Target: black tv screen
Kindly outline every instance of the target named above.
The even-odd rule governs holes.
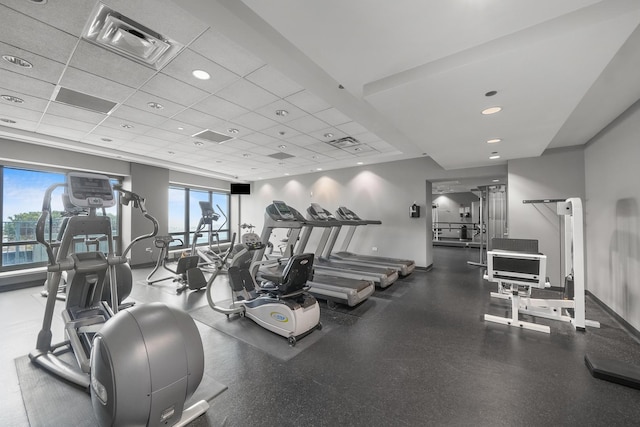
[[[250,184],[248,183],[231,183],[230,186],[230,194],[234,194],[249,195],[250,193]]]

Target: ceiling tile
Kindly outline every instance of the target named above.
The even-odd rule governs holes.
[[[67,88],[86,94],[118,103],[123,102],[136,91],[132,88],[84,71],[69,66],[65,71],[60,82],[61,86]]]
[[[283,139],[292,137],[300,134],[300,132],[282,124],[278,124],[278,125],[261,131],[261,133],[271,136],[277,139]]]
[[[174,143],[181,142],[192,142],[190,136],[186,135],[182,135],[172,132],[161,129],[152,129],[146,133],[145,132],[145,137],[162,139],[163,141],[174,142]]]
[[[34,132],[37,126],[38,122],[21,119],[14,117],[2,116],[6,118],[13,119],[17,123],[10,123],[0,122],[0,130],[4,127],[11,128],[20,129]]]
[[[238,75],[230,71],[190,49],[185,49],[163,69],[163,73],[210,93],[214,93],[232,83],[240,78]],[[191,74],[195,70],[202,70],[208,72],[210,76],[209,80],[201,80],[196,78]]]
[[[111,116],[123,119],[126,121],[130,121],[146,125],[154,128],[162,123],[167,119],[165,117],[125,105],[119,105],[111,114]]]
[[[179,3],[169,0],[138,1],[124,0],[109,0],[108,5],[116,11],[158,33],[167,38],[175,40],[185,45],[189,43],[209,27],[196,17],[189,13],[179,6]]]
[[[29,95],[44,99],[50,99],[55,88],[54,84],[33,78],[27,77],[4,69],[0,69],[0,87],[4,89],[3,94],[7,94],[8,90],[10,95],[12,91]]]
[[[244,76],[259,68],[265,64],[262,60],[214,30],[209,29],[191,44],[190,48],[240,76]]]
[[[308,115],[289,122],[286,125],[303,133],[307,133],[309,134],[315,131],[326,128],[328,124],[321,120],[311,115]]]
[[[284,100],[281,99],[260,108],[255,111],[267,117],[271,118],[277,122],[284,123],[289,122],[296,119],[301,118],[308,114],[292,104]],[[282,116],[278,116],[275,112],[279,110],[287,111],[286,115]]]
[[[37,111],[43,113],[47,106],[49,101],[48,100],[25,94],[13,91],[7,91],[0,87],[0,94],[6,94],[18,97],[24,101],[22,104],[16,104],[12,102],[7,101],[0,97],[0,105],[4,105],[8,108],[13,107],[22,109],[22,108],[30,110]]]
[[[315,116],[326,122],[331,125],[334,126],[345,123],[352,120],[347,116],[335,108],[330,108],[316,113]]]
[[[214,127],[219,127],[226,123],[223,119],[210,115],[194,109],[187,109],[174,116],[172,120],[185,123],[199,128],[197,131],[204,129],[210,129]]]
[[[93,124],[98,124],[107,117],[107,115],[79,108],[56,102],[51,102],[48,107],[46,113],[67,118],[74,119]]]
[[[246,76],[246,79],[265,89],[281,98],[284,98],[302,90],[304,88],[271,66],[270,65],[266,65]]]
[[[40,80],[55,84],[57,83],[64,70],[64,64],[47,58],[43,56],[37,55],[19,48],[0,42],[0,52],[4,55],[9,55],[17,57],[29,62],[34,66],[31,68],[25,68],[15,65],[0,59],[0,68]]]
[[[142,91],[138,91],[128,98],[124,104],[125,105],[144,111],[148,111],[161,116],[167,117],[172,117],[185,109],[186,107],[163,98]],[[150,102],[155,102],[160,104],[164,108],[158,109],[153,109],[147,105]]]
[[[327,103],[327,102],[306,90],[301,91],[296,93],[285,98],[289,102],[306,112],[313,114],[323,110],[329,109],[331,105]],[[324,120],[321,116],[320,118]]]
[[[150,126],[148,126],[134,122],[121,119],[122,118],[114,117],[110,116],[100,124],[104,127],[108,127],[116,129],[137,135],[142,134],[152,129]],[[122,127],[123,123],[134,127],[131,128],[126,128]]]
[[[39,111],[35,111],[31,109],[20,108],[13,105],[1,98],[0,99],[0,117],[7,118],[15,120],[19,119],[32,121],[37,123],[40,119],[43,114]],[[3,122],[0,122],[2,126],[7,125]]]
[[[304,134],[301,135],[297,135],[286,139],[287,143],[292,143],[298,146],[303,147],[315,144],[323,143],[316,138],[312,136]]]
[[[74,118],[70,118],[58,116],[50,114],[46,114],[41,118],[41,123],[52,126],[59,126],[63,128],[72,129],[84,132],[84,134],[89,133],[97,125],[90,123],[83,122]],[[41,131],[42,130],[39,126],[38,130]]]
[[[254,110],[277,100],[278,97],[248,81],[243,79],[241,79],[228,86],[217,93],[216,96],[220,97],[230,102],[234,103],[250,110]]]
[[[165,99],[169,99],[184,106],[189,106],[197,102],[202,100],[210,94],[202,90],[169,76],[165,74],[159,73],[146,83],[141,89],[146,92],[160,97]]]
[[[192,135],[202,130],[204,128],[201,126],[196,126],[174,118],[166,121],[159,126],[159,128],[176,133],[181,135],[188,136]],[[186,113],[191,112],[195,110],[188,110],[184,112]],[[199,114],[204,114],[199,112],[195,112]]]
[[[99,46],[93,44],[85,40],[81,40],[78,45],[69,64],[71,66],[134,88],[138,88],[155,74],[155,70],[128,59]]]
[[[267,135],[263,133],[256,132],[246,136],[242,139],[258,144],[267,144],[276,141],[280,140],[279,139],[272,136]]]
[[[11,8],[44,22],[48,23],[52,26],[79,37],[94,6],[94,1],[78,0],[69,0],[61,1],[41,2],[18,0],[3,0],[2,3]]]
[[[351,121],[351,122],[346,123],[338,125],[336,125],[337,128],[346,133],[349,135],[358,135],[356,134],[367,132],[367,129],[359,123]]]
[[[90,133],[93,134],[103,136],[116,140],[121,141],[131,141],[140,136],[129,132],[127,132],[123,129],[118,129],[110,127],[99,126]]]
[[[63,138],[77,141],[82,139],[86,134],[87,132],[80,130],[66,128],[61,125],[53,124],[41,124],[37,128],[36,132],[42,134],[47,135],[51,135]]]
[[[173,144],[172,142],[152,137],[144,136],[146,135],[142,135],[136,137],[133,142],[132,147],[141,146],[146,150],[150,151],[161,148],[170,148]]]
[[[212,95],[193,106],[193,108],[208,114],[227,120],[231,120],[250,111],[247,109],[214,95]]]
[[[326,142],[342,138],[348,136],[347,134],[338,129],[330,127],[316,131],[311,132],[308,134],[314,137],[321,141]]]
[[[13,46],[18,46],[23,49],[65,64],[73,50],[78,38],[35,19],[13,10],[0,4],[0,16],[2,16],[2,25],[0,25],[0,38],[3,42]]]
[[[233,123],[236,123],[250,129],[254,131],[258,131],[275,126],[277,122],[254,112],[249,112],[233,119]]]

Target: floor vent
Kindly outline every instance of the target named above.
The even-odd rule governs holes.
[[[192,137],[209,141],[214,142],[220,144],[225,142],[233,138],[233,137],[223,134],[207,129],[193,135]]]
[[[80,108],[101,113],[108,114],[117,104],[114,102],[89,95],[69,89],[60,86],[56,95],[54,101]]]
[[[169,39],[150,29],[114,11],[103,4],[98,3],[94,9],[82,33],[82,37],[100,46],[159,70],[178,54],[183,45],[173,40]]]

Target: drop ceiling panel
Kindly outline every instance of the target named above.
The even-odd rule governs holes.
[[[277,122],[268,118],[261,114],[258,114],[254,112],[249,112],[233,119],[233,123],[236,123],[254,131],[258,131],[275,126]]]
[[[86,94],[118,103],[123,102],[136,91],[132,88],[87,72],[71,67],[67,67],[60,82],[61,86]]]
[[[132,141],[140,135],[129,132],[127,132],[123,129],[118,129],[111,127],[99,126],[90,133],[93,134],[103,136],[120,141]]]
[[[47,58],[43,56],[37,55],[22,49],[17,48],[7,44],[0,42],[0,52],[4,55],[11,55],[26,60],[34,66],[31,68],[24,68],[0,59],[0,68],[13,72],[44,81],[55,84],[59,79],[64,69],[64,64]]]
[[[331,106],[325,101],[317,96],[306,90],[301,91],[286,97],[286,100],[306,112],[313,114],[330,108]]]
[[[365,127],[360,124],[356,122],[351,121],[351,122],[344,123],[342,124],[336,125],[336,127],[345,133],[352,136],[357,134],[366,132],[367,130]]]
[[[314,115],[332,126],[336,126],[348,122],[352,120],[347,116],[335,108],[330,108],[319,112]]]
[[[223,119],[205,113],[194,109],[187,109],[176,115],[171,120],[178,122],[183,122],[194,127],[199,128],[191,134],[198,132],[204,129],[218,128],[222,126],[226,123]]]
[[[214,62],[206,58],[190,49],[184,49],[176,58],[163,68],[162,73],[166,74],[172,77],[212,94],[234,82],[239,79],[238,75],[226,69]],[[195,70],[202,70],[210,73],[210,79],[206,80],[201,80],[196,78],[191,74]]]
[[[177,134],[173,132],[162,130],[164,129],[152,129],[143,135],[148,138],[155,138],[160,139],[164,141],[178,143],[188,143],[193,145],[193,140],[190,136]]]
[[[8,8],[0,4],[0,16],[2,16],[2,25],[0,25],[0,38],[3,42],[51,59],[62,63],[66,63],[78,39],[78,38],[44,23]]]
[[[310,115],[308,115],[297,119],[287,122],[287,126],[297,130],[302,133],[306,133],[309,134],[313,132],[327,127],[327,123]]]
[[[10,130],[10,128],[24,130],[34,132],[36,128],[38,123],[33,121],[23,120],[24,119],[12,118],[17,123],[10,123],[0,122],[0,133],[4,130]],[[5,118],[11,118],[10,116]]]
[[[40,3],[31,1],[17,0],[2,0],[3,4],[15,10],[37,19],[59,29],[76,36],[80,36],[82,30],[94,6],[94,1],[78,0],[71,0],[44,2]]]
[[[18,97],[24,101],[22,104],[16,104],[12,102],[7,101],[0,97],[0,105],[4,105],[6,109],[13,107],[20,109],[25,109],[37,111],[43,113],[48,103],[48,99],[39,98],[34,96],[12,91],[4,90],[4,88],[0,87],[0,94],[7,94]]]
[[[279,97],[284,98],[305,89],[269,65],[266,65],[246,76],[246,79],[274,94]]]
[[[159,128],[186,136],[190,136],[202,130],[204,128],[201,126],[195,126],[187,123],[183,121],[173,119],[169,119],[157,127]]]
[[[259,132],[257,132],[248,135],[244,137],[245,140],[258,144],[267,144],[276,141],[278,141],[278,138]]]
[[[82,138],[86,133],[85,131],[66,128],[61,125],[42,124],[42,121],[37,128],[36,132],[47,135],[51,135],[72,140],[78,140]]]
[[[95,129],[95,124],[90,123],[82,122],[74,118],[68,118],[54,115],[50,114],[46,114],[42,117],[41,124],[53,126],[59,126],[65,128],[83,132],[85,134],[90,132],[94,127]],[[44,132],[43,128],[39,128],[38,131]]]
[[[120,118],[126,121],[130,121],[146,125],[154,128],[162,123],[167,119],[165,117],[149,112],[141,110],[125,105],[119,105],[111,114],[111,116]]]
[[[265,63],[255,55],[249,52],[221,34],[210,28],[191,44],[190,48],[208,58],[215,58],[215,62],[240,76],[244,76],[263,66]]]
[[[230,120],[243,114],[245,114],[250,111],[245,108],[214,95],[212,95],[207,98],[194,105],[193,109],[227,120]]]
[[[300,109],[296,107],[292,104],[284,100],[277,100],[277,101],[257,109],[256,111],[261,114],[272,119],[277,122],[284,123],[300,118],[307,116],[307,113]],[[281,116],[277,115],[275,111],[282,110],[287,111],[287,115]]]
[[[137,151],[137,147],[149,151],[154,151],[160,149],[169,149],[174,143],[160,139],[142,135],[135,138],[135,144],[131,144],[132,150],[134,147]]]
[[[309,132],[309,135],[325,143],[334,140],[338,139],[343,138],[349,135],[342,131],[336,128],[332,127],[321,129],[317,131]]]
[[[108,118],[101,123],[101,126],[112,128],[138,135],[143,134],[148,131],[152,129],[152,127],[148,126],[138,123],[121,119],[121,118],[109,116]],[[133,126],[132,128],[123,128],[121,125],[126,124]]]
[[[87,110],[56,102],[51,102],[48,107],[46,113],[51,115],[65,117],[71,119],[75,119],[84,122],[94,124],[98,124],[107,117],[107,115]]]
[[[315,144],[322,143],[318,139],[312,136],[304,134],[299,135],[295,136],[286,139],[286,143],[294,144],[300,147],[303,147]]]
[[[154,75],[156,71],[91,43],[85,40],[80,40],[77,48],[68,65],[111,80],[130,87],[138,88]]]
[[[4,89],[3,94],[21,93],[40,98],[49,99],[51,96],[55,88],[54,84],[33,78],[27,77],[20,74],[8,71],[4,69],[0,69],[0,88]]]
[[[273,102],[278,99],[276,96],[265,90],[246,80],[241,79],[228,86],[217,93],[216,96],[241,106],[249,110],[253,110]]]
[[[207,97],[208,93],[204,91],[167,75],[160,73],[155,76],[140,89],[146,92],[166,99],[170,99],[175,102],[184,106],[189,106]]]
[[[168,118],[173,116],[184,110],[184,106],[160,97],[142,91],[138,91],[128,98],[124,104],[139,110],[151,112],[151,113]],[[160,104],[164,108],[158,109],[153,109],[147,105],[150,102],[155,102]]]
[[[283,124],[279,124],[275,126],[267,129],[265,129],[260,132],[277,139],[284,139],[299,135],[302,133]]]
[[[21,108],[17,108],[11,105],[6,105],[9,103],[0,97],[0,117],[12,119],[17,120],[27,120],[35,122],[38,122],[42,116],[41,112],[29,109]],[[5,125],[4,123],[0,122],[0,125]]]

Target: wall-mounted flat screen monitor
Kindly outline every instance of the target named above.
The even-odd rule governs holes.
[[[230,194],[248,195],[251,193],[250,184],[248,183],[231,183],[230,186]]]

